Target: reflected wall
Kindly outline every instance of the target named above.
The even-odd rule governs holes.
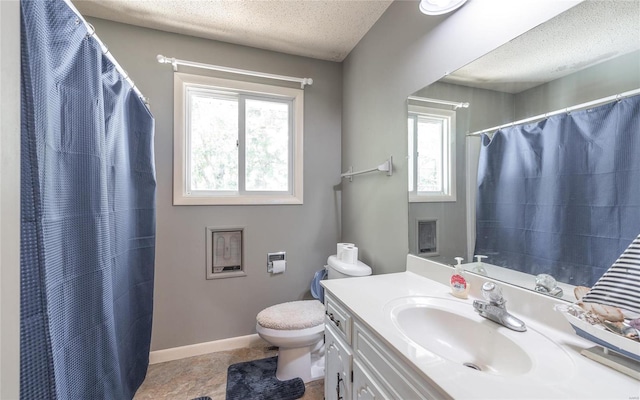
[[[407,150],[407,96],[441,78],[448,71],[452,71],[579,3],[574,1],[520,0],[516,2],[499,2],[488,0],[472,0],[453,14],[431,18],[418,12],[418,1],[397,1],[393,3],[343,62],[342,167],[343,172],[352,166],[357,170],[378,165],[390,156],[394,156],[394,173],[391,178],[381,174],[368,174],[349,182],[343,180],[340,188],[342,195],[342,241],[356,243],[360,250],[360,259],[373,267],[374,274],[404,271],[409,247],[408,239],[407,166],[406,154]]]
[[[475,193],[477,185],[477,167],[480,144],[480,136],[466,136],[477,131],[568,107],[635,89],[640,88],[640,51],[634,51],[611,60],[603,62],[556,80],[539,85],[519,93],[508,93],[448,83],[446,78],[415,93],[416,96],[471,103],[469,109],[457,109],[458,169],[458,193],[464,193],[464,198],[460,195],[457,203],[409,203],[408,238],[412,254],[418,254],[416,250],[416,222],[423,219],[437,219],[441,222],[439,227],[440,253],[431,259],[453,265],[455,256],[464,256],[470,263],[475,245]],[[615,262],[615,256],[608,264]],[[621,253],[626,246],[619,248]]]

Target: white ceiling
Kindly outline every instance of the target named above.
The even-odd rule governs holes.
[[[445,77],[443,81],[474,87],[511,93],[517,93],[539,85],[568,75],[588,67],[640,49],[640,0],[587,0],[517,38],[488,54]]]
[[[384,12],[393,0],[209,0],[205,1],[189,0],[71,0],[83,16],[89,16],[166,31],[292,54],[333,61],[342,61]]]

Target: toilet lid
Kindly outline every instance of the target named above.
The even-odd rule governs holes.
[[[257,323],[266,328],[281,330],[292,330],[310,328],[322,324],[324,320],[324,305],[317,300],[305,300],[301,301],[296,301],[279,304],[269,307],[261,311],[257,316]]]

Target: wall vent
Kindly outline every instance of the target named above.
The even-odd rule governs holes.
[[[206,227],[206,247],[207,251],[206,262],[206,275],[207,279],[215,279],[245,276],[243,260],[244,238],[244,228],[226,228]]]
[[[419,255],[434,256],[438,256],[438,229],[437,220],[418,220],[417,245]]]

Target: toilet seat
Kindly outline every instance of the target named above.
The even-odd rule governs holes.
[[[276,330],[301,330],[316,327],[323,324],[324,320],[324,306],[319,300],[305,300],[301,301],[294,301],[274,305],[263,310],[256,317],[258,324],[264,328]]]

